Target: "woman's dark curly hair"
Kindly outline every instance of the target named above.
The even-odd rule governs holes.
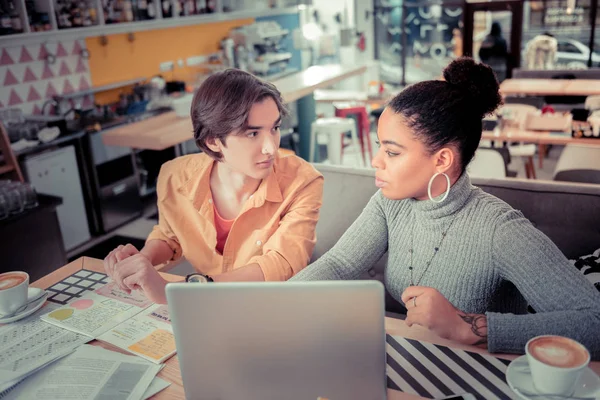
[[[407,87],[390,101],[388,107],[397,114],[401,115],[419,140],[423,142],[431,154],[448,145],[454,145],[459,152],[462,173],[473,157],[481,139],[483,117],[492,112],[502,103],[498,82],[494,73],[489,66],[475,62],[472,58],[463,57],[452,62],[445,68],[443,74],[444,80],[433,80],[421,82]]]

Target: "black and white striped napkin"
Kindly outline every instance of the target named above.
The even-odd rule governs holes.
[[[494,357],[414,340],[396,336],[386,335],[387,367],[387,382],[389,388],[428,398],[440,398],[456,394],[470,393],[483,400],[504,399],[509,400],[515,396],[506,382],[505,372],[510,361]]]

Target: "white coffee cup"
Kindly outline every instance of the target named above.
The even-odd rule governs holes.
[[[573,395],[579,378],[590,362],[590,353],[583,345],[572,339],[554,335],[545,335],[532,338],[527,343],[525,349],[531,372],[534,387],[541,394],[551,394],[565,396]]]
[[[0,274],[0,315],[11,315],[28,302],[28,296],[29,276],[26,272],[18,271],[13,271]]]

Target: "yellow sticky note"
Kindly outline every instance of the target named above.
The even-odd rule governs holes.
[[[74,311],[75,310],[68,308],[64,308],[66,309],[59,309],[49,314],[49,317],[53,318],[59,321],[61,321],[65,320],[69,318],[73,315]]]
[[[128,347],[132,352],[138,353],[153,359],[158,360],[173,352],[176,348],[174,336],[171,332],[161,329],[157,329],[150,334],[150,335]]]

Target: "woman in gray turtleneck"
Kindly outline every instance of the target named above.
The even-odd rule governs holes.
[[[557,334],[577,339],[589,349],[593,359],[600,359],[600,293],[568,261],[556,246],[518,211],[499,199],[471,185],[465,170],[479,145],[482,129],[481,118],[496,109],[501,102],[498,84],[490,68],[465,57],[451,63],[444,71],[445,81],[426,81],[408,87],[395,97],[386,108],[379,121],[378,136],[381,147],[372,163],[377,170],[375,183],[380,189],[372,198],[359,217],[330,251],[296,275],[293,280],[355,279],[367,270],[387,251],[389,256],[385,274],[385,285],[395,298],[404,302],[407,309],[406,323],[425,326],[441,336],[463,343],[486,346],[490,352],[523,352],[528,338],[543,334]],[[536,314],[527,314],[527,303],[537,310]]]

